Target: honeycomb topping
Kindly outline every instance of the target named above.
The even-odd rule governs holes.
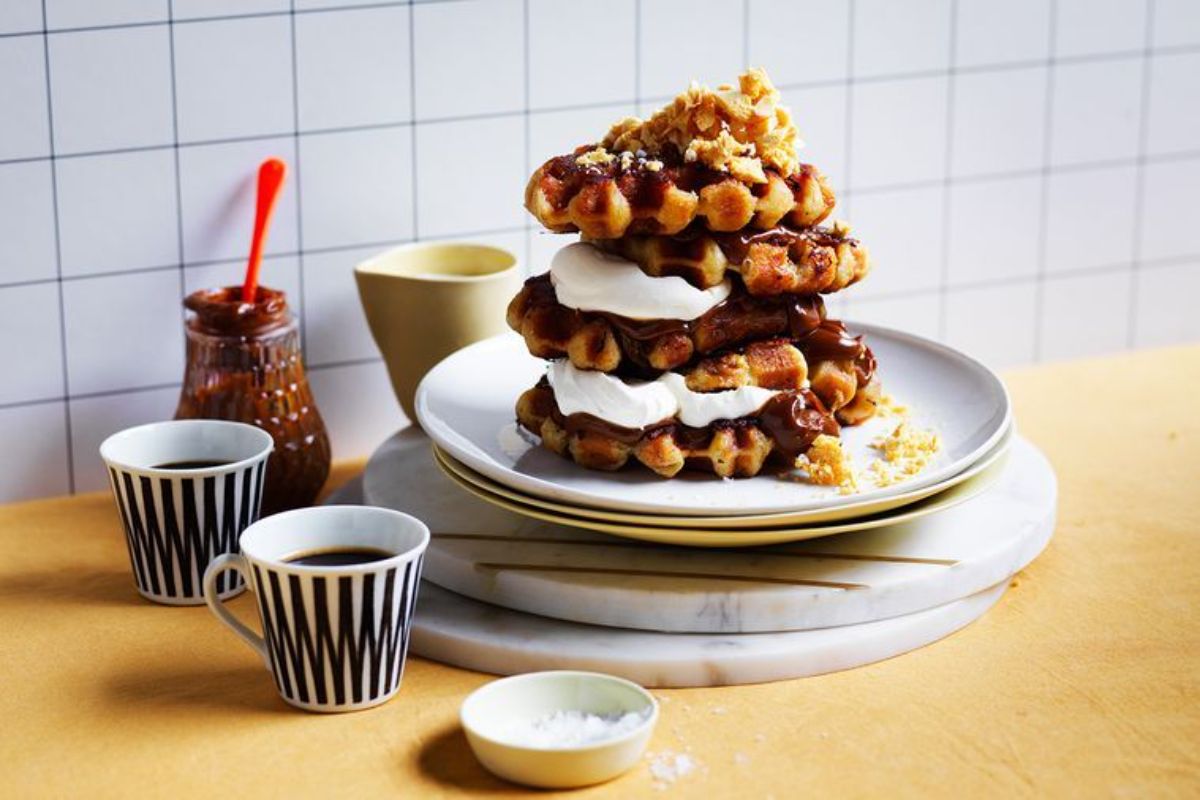
[[[780,104],[780,96],[763,69],[751,69],[739,76],[737,88],[724,84],[714,91],[695,82],[669,104],[645,120],[634,117],[623,118],[613,126],[600,144],[600,149],[612,152],[639,152],[657,157],[672,150],[682,155],[685,162],[698,162],[712,169],[728,173],[744,183],[757,184],[768,182],[765,169],[770,168],[785,176],[793,174],[800,167],[796,155],[797,133],[788,110]]]

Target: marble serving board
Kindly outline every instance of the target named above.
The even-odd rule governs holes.
[[[403,510],[427,522],[434,534],[425,559],[425,579],[458,594],[509,609],[592,625],[682,633],[725,633],[793,631],[872,622],[942,605],[984,590],[1020,570],[1043,549],[1055,528],[1056,484],[1053,470],[1037,449],[1024,440],[1015,441],[1004,476],[984,494],[938,514],[897,525],[767,548],[720,550],[674,547],[614,537],[532,519],[489,505],[453,484],[433,463],[427,438],[409,429],[388,440],[371,459],[364,475],[363,494],[366,503]]]
[[[1007,579],[996,586],[945,605],[886,620],[819,630],[745,634],[680,634],[615,629],[574,623],[513,611],[471,600],[426,582],[421,587],[410,642],[411,653],[454,666],[501,675],[552,669],[592,670],[617,675],[649,687],[697,687],[758,683],[812,676],[856,667],[893,657],[939,640],[977,619],[999,600],[1008,584]]]

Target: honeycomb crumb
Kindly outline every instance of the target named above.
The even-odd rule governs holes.
[[[727,172],[739,180],[751,184],[766,183],[765,168],[772,168],[784,175],[790,175],[798,169],[796,150],[798,138],[790,113],[780,102],[780,96],[763,69],[751,69],[739,76],[737,87],[722,85],[715,91],[694,82],[670,103],[646,120],[630,116],[617,122],[603,139],[600,148],[617,152],[642,152],[652,155],[659,155],[671,148],[689,162],[698,162],[716,170]]]
[[[910,410],[905,406],[899,403],[890,395],[885,394],[877,400],[876,411],[877,415],[881,417],[885,416],[906,417]]]
[[[840,440],[834,436],[822,435],[817,437],[801,459],[801,465],[812,483],[825,486],[836,486],[844,494],[849,494],[857,490],[857,479],[848,456],[842,448]]]
[[[872,461],[868,468],[875,485],[880,487],[893,485],[919,473],[929,464],[940,449],[940,440],[936,432],[916,428],[907,421],[901,421],[889,435],[875,440],[871,446],[881,453],[882,458]]]
[[[851,226],[846,220],[832,220],[831,227],[833,235],[838,238],[848,238],[851,232]]]
[[[607,165],[616,159],[615,155],[609,152],[603,147],[596,147],[576,157],[575,162],[581,166]]]

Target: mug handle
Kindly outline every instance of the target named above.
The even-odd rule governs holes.
[[[238,571],[246,582],[250,583],[249,572],[245,558],[238,554],[227,554],[219,556],[211,562],[205,572],[203,580],[203,593],[206,604],[219,620],[229,627],[263,659],[265,665],[270,668],[269,656],[264,638],[245,625],[222,605],[216,585],[217,578],[224,571],[230,569]]]

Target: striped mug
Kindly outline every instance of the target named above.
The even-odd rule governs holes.
[[[200,605],[205,601],[201,583],[209,562],[223,554],[236,552],[239,534],[258,518],[268,457],[273,450],[273,438],[261,429],[244,423],[210,420],[158,422],[126,429],[109,437],[99,446],[124,529],[137,590],[147,599],[169,605]],[[232,597],[246,588],[236,573],[225,576],[215,587],[222,597]]]
[[[213,561],[204,578],[205,599],[215,615],[258,653],[273,674],[278,691],[287,703],[309,711],[338,712],[369,708],[389,700],[398,690],[403,670],[429,529],[416,518],[393,510],[359,506],[323,506],[271,515],[248,527],[240,539],[241,555],[225,555]],[[238,620],[221,604],[218,580],[230,568],[244,574],[257,600],[262,636]]]

